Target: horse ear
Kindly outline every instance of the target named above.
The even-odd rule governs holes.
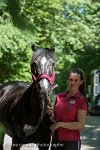
[[[32,50],[35,51],[36,49],[35,44],[33,42],[31,45]]]
[[[55,45],[52,45],[51,50],[54,51],[55,51]]]

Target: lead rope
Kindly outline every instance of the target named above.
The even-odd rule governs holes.
[[[51,132],[50,140],[49,149],[47,150],[51,150],[53,138],[54,136],[54,132]],[[48,105],[52,107],[52,105],[50,101],[50,96],[49,94],[47,98],[48,100]],[[57,84],[53,86],[51,90],[55,89],[55,88],[59,86]]]
[[[50,137],[50,142],[48,150],[51,150],[52,143],[53,133],[52,131]],[[47,98],[48,102],[48,106],[52,106],[50,102],[50,95],[48,95]]]
[[[54,134],[55,133],[51,132],[51,135],[49,148],[48,150],[51,150],[52,144],[52,142]]]
[[[58,88],[58,84],[54,84],[56,85],[52,86],[51,91],[55,89],[57,86]]]

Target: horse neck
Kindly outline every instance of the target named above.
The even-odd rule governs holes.
[[[38,107],[40,102],[40,98],[38,93],[38,89],[33,83],[32,85],[30,97],[30,103],[32,107],[33,105],[36,109]]]
[[[38,120],[42,120],[45,114],[46,114],[46,110],[47,106],[46,97],[40,97],[40,95],[38,91],[38,86],[37,86],[33,83],[27,90],[27,91],[24,96],[25,100],[24,98],[25,102],[24,100],[24,106],[26,107],[22,108],[29,111],[27,112],[31,112],[29,114],[33,115],[37,121],[38,118]]]
[[[40,100],[38,92],[38,89],[34,83],[31,83],[33,84],[29,87],[28,92],[28,96],[26,101],[27,103],[30,102],[30,107],[31,105],[32,109],[35,109],[39,107],[39,105],[40,101],[39,103]]]
[[[17,108],[19,107],[20,111],[20,120],[23,118],[24,121],[28,123],[27,124],[33,125],[31,124],[36,125],[38,123],[39,117],[41,113],[40,102],[39,102],[40,100],[37,93],[37,88],[33,85],[35,84],[31,84],[24,94],[20,103],[19,102],[19,106]],[[28,121],[25,121],[26,120]]]
[[[39,118],[40,116],[40,120],[42,120],[46,113],[47,105],[47,98],[44,94],[44,96],[40,96],[39,92],[38,87],[33,84],[33,86],[32,90],[33,88],[32,92],[30,100],[31,98],[31,106],[35,107],[34,108],[34,111],[35,109],[37,113],[37,110],[40,115]],[[33,94],[34,96],[34,101],[33,98]]]

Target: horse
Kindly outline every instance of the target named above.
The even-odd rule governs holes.
[[[35,46],[35,44],[32,44],[32,50],[33,52],[30,65],[32,78],[32,83],[28,83],[23,81],[12,81],[4,83],[0,85],[0,125],[3,126],[2,137],[0,137],[0,150],[3,150],[3,142],[5,133],[7,133],[12,139],[12,141],[11,150],[19,150],[22,145],[24,144],[33,143],[37,144],[39,150],[47,150],[49,146],[50,140],[51,131],[50,130],[50,126],[52,122],[48,113],[47,112],[47,106],[50,105],[50,92],[54,87],[55,73],[54,68],[55,64],[54,47],[48,48],[40,48]]]

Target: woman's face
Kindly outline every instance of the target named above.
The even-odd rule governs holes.
[[[80,86],[83,82],[84,81],[80,79],[80,75],[76,73],[72,73],[74,72],[70,73],[70,75],[68,81],[68,86],[69,90],[74,91],[78,91]]]

